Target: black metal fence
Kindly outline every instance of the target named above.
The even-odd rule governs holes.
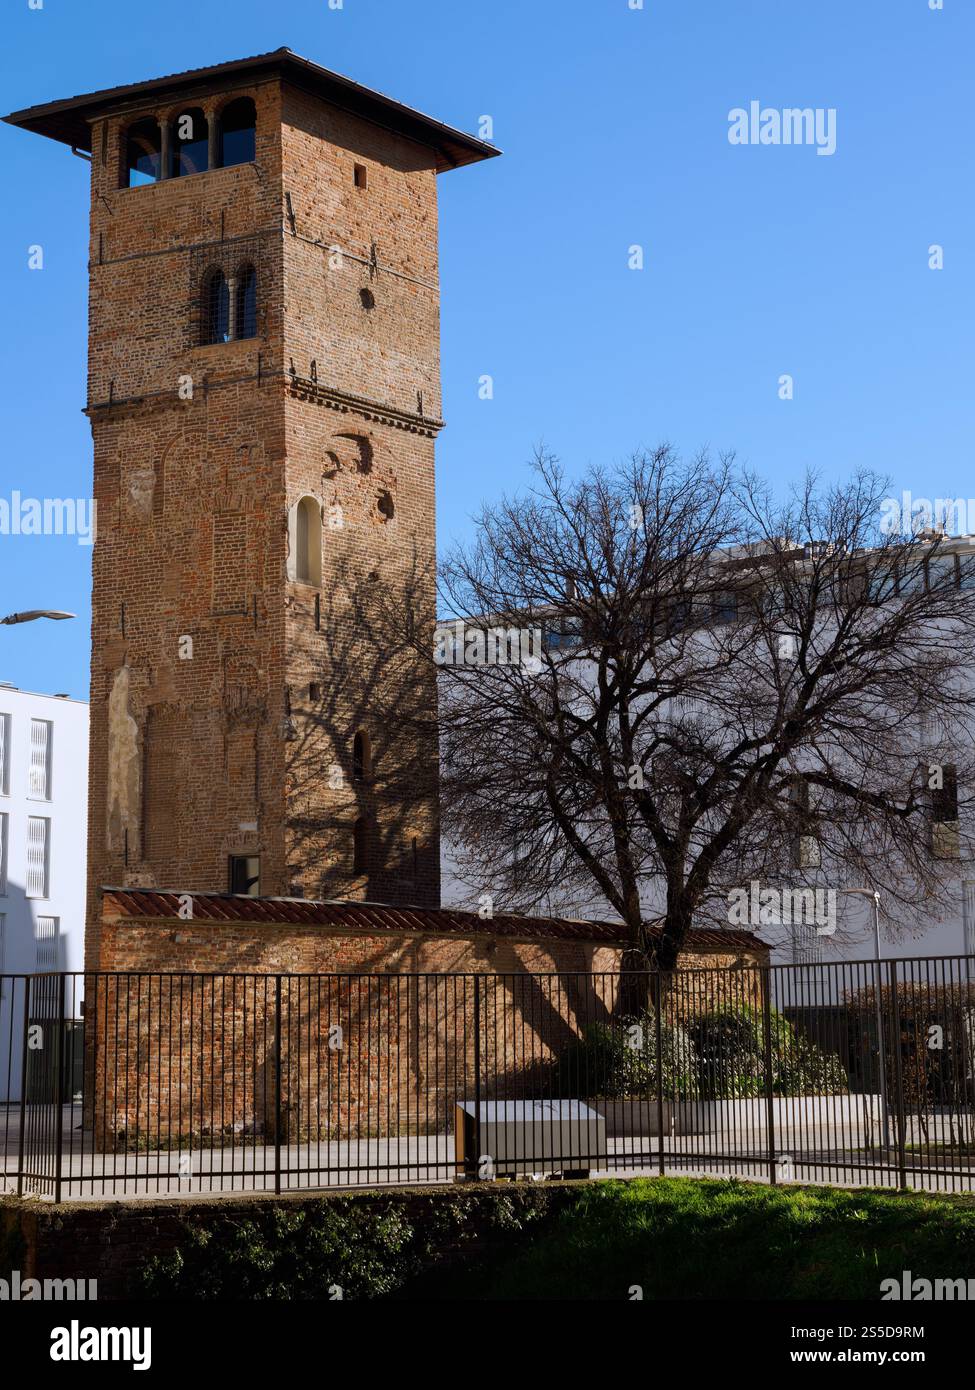
[[[656,974],[387,974],[345,975],[59,974],[0,976],[0,1187],[52,1198],[239,1192],[556,1174],[724,1174],[767,1180],[971,1190],[975,1147],[975,958],[958,957],[816,965],[693,970]]]

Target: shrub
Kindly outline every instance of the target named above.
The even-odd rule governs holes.
[[[747,1098],[764,1094],[766,1085],[764,1014],[747,1006],[710,1010],[691,1021],[688,1030],[697,1054],[699,1095],[707,1099]],[[848,1078],[838,1057],[824,1052],[818,1046],[796,1030],[784,1016],[772,1009],[770,1016],[773,1092],[782,1095],[815,1094],[828,1095],[848,1092]]]
[[[425,1198],[403,1192],[378,1201],[371,1195],[332,1197],[280,1206],[255,1205],[253,1215],[225,1214],[216,1208],[202,1208],[195,1221],[183,1220],[173,1250],[147,1259],[137,1274],[137,1294],[148,1298],[210,1300],[292,1300],[367,1299],[395,1296],[404,1283],[445,1261],[477,1259],[482,1240],[487,1248],[500,1252],[543,1225],[568,1203],[577,1200],[580,1189],[519,1187],[486,1184],[466,1193],[434,1192]]]
[[[638,1014],[621,1017],[610,1023],[592,1023],[563,1051],[555,1066],[554,1086],[558,1095],[564,1098],[574,1097],[620,1099],[635,1097],[653,1099],[657,1094],[657,1064],[656,1015],[653,1009],[645,1009]],[[664,1021],[660,1041],[662,1088],[665,1099],[696,1095],[697,1060],[693,1043],[684,1029]]]

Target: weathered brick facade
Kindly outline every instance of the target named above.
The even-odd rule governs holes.
[[[281,50],[277,54],[16,113],[15,123],[91,151],[89,416],[93,434],[98,533],[94,549],[87,965],[100,966],[97,888],[107,883],[226,891],[230,856],[260,856],[260,893],[439,904],[436,696],[431,670],[411,656],[412,635],[434,612],[434,442],[440,423],[437,172],[496,151]],[[202,109],[210,130],[210,168],[128,188],[125,138],[135,122],[153,117],[173,140],[182,113]],[[204,345],[207,278],[219,268],[232,283],[250,265],[257,274],[257,336]],[[243,97],[256,107],[255,159],[218,168],[214,135],[225,107]],[[322,525],[320,582],[296,574],[296,503],[310,497]],[[360,729],[368,737],[369,763],[361,780],[353,780],[353,739]],[[361,820],[366,869],[353,863],[353,826]]]
[[[476,914],[452,909],[422,911],[370,905],[111,891],[105,894],[99,954],[107,974],[86,982],[86,1030],[94,1142],[99,1148],[164,1146],[187,1134],[273,1136],[280,1122],[283,1138],[347,1140],[449,1131],[455,1099],[471,1093],[476,1070],[484,1093],[511,1100],[551,1086],[551,1063],[588,1024],[608,1018],[616,1006],[622,941],[613,924],[507,917],[481,922]],[[697,931],[680,957],[681,984],[672,1004],[687,1016],[723,1001],[759,1006],[767,949],[749,932]]]

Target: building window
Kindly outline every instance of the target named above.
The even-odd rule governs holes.
[[[171,173],[173,178],[206,172],[208,168],[209,126],[204,112],[198,108],[193,108],[179,114],[173,122],[172,155]]]
[[[798,775],[793,781],[790,791],[790,800],[794,809],[793,822],[795,830],[793,841],[793,867],[802,870],[821,867],[821,847],[817,834],[817,824],[813,809],[812,789],[806,778]]]
[[[260,895],[260,856],[231,856],[229,862],[229,889],[232,894],[256,897]]]
[[[960,849],[957,768],[951,764],[945,764],[938,767],[934,779],[937,784],[932,787],[929,773],[931,836],[932,854],[939,859],[959,859]]]
[[[236,312],[235,335],[238,339],[252,338],[257,336],[257,279],[255,267],[246,264],[238,272],[236,295]]]
[[[8,837],[9,833],[9,821],[7,813],[0,813],[0,896],[6,896],[7,892]]]
[[[368,821],[366,817],[361,817],[355,822],[353,836],[353,873],[359,875],[367,873],[369,866],[369,832]]]
[[[229,289],[226,278],[219,268],[209,274],[204,284],[203,301],[203,322],[202,341],[204,345],[229,342],[230,338],[230,300]]]
[[[713,600],[713,620],[716,625],[727,625],[735,623],[738,617],[738,596],[734,592],[728,591],[715,596]]]
[[[0,795],[9,795],[9,759],[11,715],[4,713],[0,713]]]
[[[36,920],[35,946],[36,950],[36,971],[41,972],[53,972],[59,969],[59,921],[57,917],[40,916]]]
[[[353,745],[353,781],[360,784],[371,776],[371,749],[368,734],[360,729],[355,735]]]
[[[368,185],[368,176],[366,166],[356,163],[354,166],[354,183],[355,187],[361,190],[365,190]]]
[[[26,897],[45,899],[49,897],[50,864],[50,819],[37,817],[28,817],[26,881]]]
[[[958,587],[958,569],[957,558],[954,554],[938,556],[927,561],[927,589],[939,592],[952,590]]]
[[[135,187],[158,181],[161,175],[161,134],[158,122],[153,117],[135,123],[127,130],[125,141],[125,187]]]
[[[320,506],[316,499],[306,495],[298,501],[292,512],[292,541],[293,573],[291,577],[296,581],[317,586],[321,584],[321,568],[322,526]]]
[[[254,103],[250,98],[240,98],[230,103],[221,114],[219,121],[219,162],[223,168],[254,161],[256,152],[256,111]]]
[[[31,719],[30,769],[29,774],[29,797],[35,799],[50,800],[52,795],[51,784],[51,774],[53,727],[51,721]]]

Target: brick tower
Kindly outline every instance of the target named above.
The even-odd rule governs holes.
[[[429,670],[410,645],[434,611],[434,441],[441,428],[436,173],[497,154],[497,150],[282,49],[263,56],[30,108],[6,120],[91,154],[89,417],[93,433],[98,532],[93,554],[88,969],[97,969],[98,894],[104,884],[439,905],[436,694]]]

